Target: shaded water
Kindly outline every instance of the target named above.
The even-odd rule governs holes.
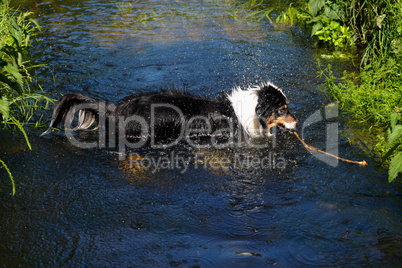
[[[0,266],[118,266],[227,267],[276,265],[280,267],[313,265],[317,266],[378,264],[399,265],[401,241],[401,201],[399,184],[388,184],[386,170],[379,168],[371,157],[347,142],[347,136],[339,136],[339,152],[342,157],[359,160],[365,159],[370,164],[366,168],[340,163],[334,167],[323,162],[308,153],[296,139],[288,133],[279,132],[276,143],[270,151],[244,146],[240,148],[195,150],[182,146],[161,150],[143,148],[121,162],[113,149],[81,149],[72,145],[61,132],[44,138],[37,137],[42,130],[29,130],[33,151],[27,151],[22,135],[1,131],[0,142],[1,159],[7,162],[16,180],[17,194],[12,198],[9,180],[3,170],[0,191]],[[114,102],[134,92],[150,91],[165,87],[174,87],[212,97],[237,85],[245,86],[269,80],[282,87],[291,101],[291,110],[302,123],[317,110],[323,110],[330,100],[318,90],[316,59],[326,51],[312,48],[308,33],[300,29],[275,28],[266,21],[256,22],[231,18],[227,11],[234,12],[222,1],[142,1],[118,2],[97,0],[87,1],[23,1],[25,7],[34,10],[44,31],[34,53],[35,61],[48,64],[38,74],[46,91],[56,98],[62,93],[81,92],[90,96]],[[321,121],[305,129],[304,137],[309,144],[325,149],[328,122]],[[163,167],[147,166],[141,159],[165,159],[169,165]],[[238,162],[248,157],[267,161],[248,168]],[[326,60],[339,72],[348,67],[345,63]],[[342,130],[342,117],[328,123],[338,123]],[[222,158],[232,162],[222,166]]]

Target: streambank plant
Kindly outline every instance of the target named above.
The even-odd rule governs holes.
[[[266,18],[270,19],[269,18],[269,14],[272,12],[273,8],[268,8],[263,5],[263,1],[261,0],[235,1],[237,0],[224,0],[223,2],[226,9],[225,13],[238,22],[243,23],[249,21],[260,21]]]
[[[389,181],[396,179],[402,170],[402,124],[401,120],[402,100],[402,22],[399,17],[402,11],[402,3],[400,0],[392,3],[388,1],[381,2],[365,1],[358,3],[352,1],[351,6],[348,11],[351,23],[357,35],[360,46],[364,47],[361,64],[361,70],[358,80],[354,81],[346,73],[342,83],[327,83],[327,87],[334,98],[340,102],[344,109],[350,112],[356,120],[365,121],[370,125],[379,127],[384,129],[383,133],[377,136],[377,143],[373,148],[378,155],[382,156],[382,164],[389,165]],[[327,81],[332,80],[328,76]]]
[[[384,129],[381,135],[377,135],[377,144],[371,147],[383,160],[383,164],[389,165],[389,181],[393,181],[402,170],[401,123],[400,119],[402,103],[402,0],[386,0],[382,1],[372,0],[354,0],[350,1],[342,0],[311,0],[306,2],[304,7],[300,5],[296,8],[291,6],[276,18],[276,23],[289,23],[291,27],[295,21],[303,22],[311,26],[311,35],[316,37],[328,47],[342,50],[354,46],[358,48],[360,63],[360,73],[356,80],[356,76],[345,72],[341,79],[334,77],[330,65],[326,67],[321,67],[320,76],[325,78],[325,87],[334,99],[338,101],[343,110],[349,112],[356,121],[365,123],[375,129]]]
[[[387,161],[391,158],[389,169],[389,182],[392,182],[398,175],[398,174],[402,172],[402,118],[401,113],[393,112],[390,117],[390,123],[387,128],[388,140],[388,144],[390,148],[387,152],[382,159],[383,163]]]
[[[9,5],[9,0],[1,0],[0,7],[0,124],[2,128],[9,127],[16,127],[23,135],[29,148],[31,147],[27,134],[23,127],[27,125],[33,125],[38,126],[40,123],[40,118],[34,118],[36,111],[46,107],[52,100],[41,94],[34,92],[30,87],[34,82],[30,72],[37,66],[33,66],[28,59],[29,55],[28,50],[32,43],[32,39],[40,29],[38,24],[34,20],[30,18],[31,12],[22,12],[12,8]],[[4,161],[0,159],[0,164],[6,171],[11,179],[13,190],[13,194],[15,194],[15,183],[11,172]],[[35,123],[31,122],[35,119]]]
[[[371,148],[376,154],[382,158],[382,165],[389,165],[389,182],[393,181],[401,171],[402,165],[402,137],[401,133],[402,127],[401,119],[402,103],[402,68],[394,59],[390,58],[382,62],[372,60],[370,65],[364,67],[357,78],[352,77],[349,73],[345,72],[342,78],[337,78],[333,75],[330,64],[325,68],[321,66],[320,76],[325,79],[325,87],[333,98],[339,103],[341,109],[350,113],[354,120],[369,126],[374,129],[383,129],[382,133],[376,134],[379,131],[372,131],[373,135],[376,135],[377,144],[374,144]]]
[[[374,61],[383,61],[389,58],[393,58],[400,61],[402,50],[402,22],[401,18],[402,10],[402,0],[385,0],[381,1],[373,0],[367,0],[361,1],[357,0],[347,1],[342,0],[348,23],[355,33],[357,37],[358,43],[363,49],[362,60],[362,66],[367,65]]]
[[[304,7],[294,7],[291,2],[288,8],[277,17],[275,21],[276,24],[287,23],[293,26],[297,22],[311,26],[311,36],[316,36],[321,42],[337,49],[342,49],[348,47],[354,46],[355,39],[355,35],[351,27],[347,25],[344,8],[336,1],[316,0],[309,0]],[[269,18],[272,24],[274,22]]]
[[[361,71],[356,82],[346,73],[341,83],[327,83],[327,87],[332,95],[341,105],[346,110],[350,112],[357,121],[365,121],[370,125],[379,127],[384,129],[383,133],[377,136],[377,144],[374,149],[378,155],[382,156],[383,164],[389,165],[389,181],[396,179],[402,168],[402,137],[401,133],[402,87],[402,22],[401,18],[402,10],[402,0],[393,1],[389,0],[381,1],[368,0],[364,1],[340,1],[343,5],[347,21],[357,37],[357,43],[361,50]]]

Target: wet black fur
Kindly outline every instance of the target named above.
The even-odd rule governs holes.
[[[142,136],[143,127],[135,120],[129,120],[133,116],[138,116],[144,119],[148,126],[154,126],[154,128],[149,127],[149,133],[154,136],[155,141],[173,140],[180,136],[181,131],[185,131],[186,135],[196,142],[208,140],[212,137],[217,140],[221,139],[224,142],[243,132],[231,103],[226,94],[216,99],[198,96],[177,90],[165,90],[128,96],[115,105],[101,101],[76,93],[69,93],[60,98],[55,105],[49,129],[42,134],[48,134],[51,130],[61,124],[69,128],[81,104],[86,108],[79,113],[77,126],[73,130],[89,129],[92,118],[96,117],[97,121],[106,128],[106,133],[119,129],[119,123],[125,126],[125,138],[133,140],[147,138]],[[258,103],[255,110],[264,126],[268,117],[287,103],[285,96],[272,85],[264,85],[258,93]],[[208,119],[210,126],[203,119],[193,120],[197,115]],[[163,106],[154,108],[154,116],[150,116],[152,112],[151,106],[159,104]],[[170,105],[179,109],[182,114],[171,108]],[[187,131],[184,127],[198,130],[196,131]]]

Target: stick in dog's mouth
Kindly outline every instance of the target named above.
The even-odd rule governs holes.
[[[293,130],[286,128],[284,124],[283,125],[282,121],[277,121],[269,123],[268,122],[267,120],[267,125],[268,125],[266,133],[267,136],[270,136],[271,135],[270,130],[271,128],[276,126],[282,129],[282,130],[286,130],[292,133],[293,133]]]
[[[292,129],[288,129],[283,126],[284,125],[281,126],[280,122],[274,122],[268,125],[267,133],[268,137],[270,134],[270,128],[277,126],[288,131],[292,134],[296,136],[298,138],[305,148],[310,150],[319,152],[330,156],[342,161],[351,163],[358,164],[362,166],[366,166],[368,165],[366,161],[365,160],[361,161],[355,161],[347,159],[342,158],[319,149],[309,145],[304,142],[300,137],[296,131]]]

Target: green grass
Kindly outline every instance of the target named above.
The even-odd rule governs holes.
[[[276,24],[286,24],[291,27],[296,23],[303,27],[311,26],[311,35],[316,36],[319,41],[333,52],[335,58],[340,52],[348,58],[353,54],[351,48],[356,48],[358,52],[357,58],[359,62],[360,72],[358,76],[345,72],[342,77],[335,77],[330,66],[321,66],[319,76],[325,78],[325,88],[330,94],[334,100],[338,101],[342,110],[351,114],[354,121],[365,124],[370,129],[383,129],[379,135],[374,130],[372,135],[376,135],[376,144],[371,143],[372,137],[367,138],[367,144],[382,160],[382,165],[389,165],[389,181],[396,179],[402,170],[402,124],[401,120],[402,102],[402,0],[354,0],[350,1],[342,0],[309,0],[295,6],[291,5],[279,15],[275,21]]]
[[[392,69],[397,65],[392,65],[392,61],[384,64],[376,62],[369,66],[364,67],[357,79],[345,72],[343,78],[337,78],[333,75],[330,65],[320,72],[320,77],[324,77],[326,81],[325,87],[334,99],[339,102],[341,109],[346,110],[351,113],[355,120],[361,123],[364,122],[374,126],[383,127],[387,125],[390,120],[390,115],[394,112],[400,111],[402,91],[402,79],[394,79],[393,76],[399,71]],[[321,69],[325,68],[319,63]]]
[[[345,24],[352,28],[356,36],[356,42],[361,52],[360,74],[356,79],[346,72],[341,79],[334,78],[330,66],[321,71],[320,75],[325,77],[326,82],[325,86],[333,98],[339,102],[342,109],[349,112],[353,117],[355,121],[362,122],[371,127],[383,128],[382,133],[377,136],[377,143],[371,147],[382,159],[382,165],[389,165],[389,181],[396,179],[402,170],[402,124],[401,120],[402,102],[402,21],[399,16],[402,12],[402,0],[393,1],[389,0],[381,1],[367,0],[369,1],[338,1],[344,8],[346,16]]]
[[[45,108],[53,101],[42,94],[38,93],[30,87],[33,85],[40,90],[40,86],[34,84],[34,80],[31,74],[32,70],[38,67],[31,64],[29,60],[28,48],[32,45],[32,38],[40,31],[40,27],[34,20],[30,18],[31,12],[24,12],[14,9],[9,6],[9,0],[1,0],[0,5],[0,124],[2,128],[9,127],[14,127],[22,132],[28,147],[32,149],[27,134],[23,126],[38,126],[42,124],[41,117],[37,117],[36,112]],[[0,159],[1,166],[5,169],[11,181],[13,194],[15,194],[15,183],[11,172],[4,161]]]

